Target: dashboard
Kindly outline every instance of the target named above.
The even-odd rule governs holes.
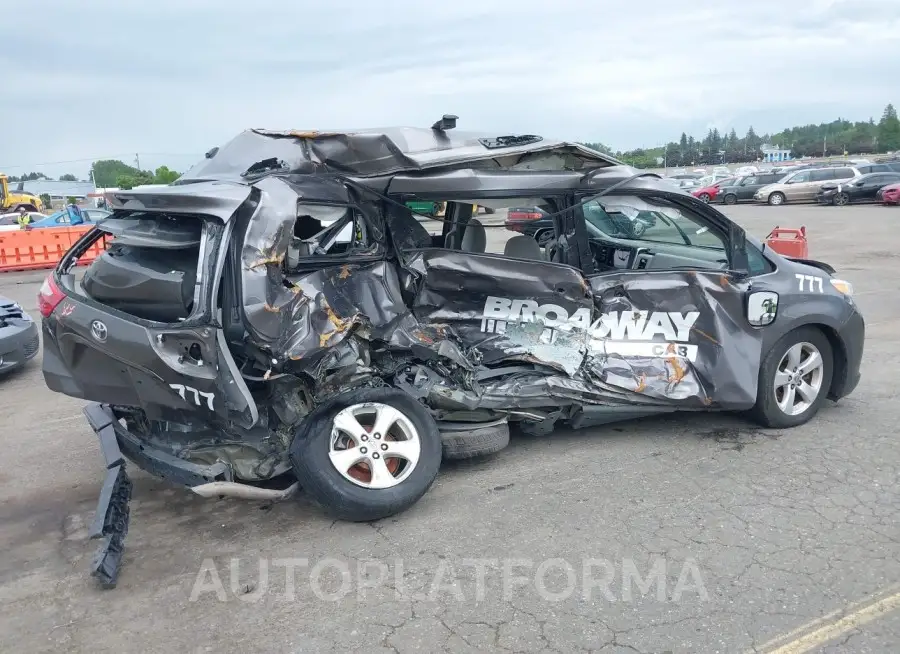
[[[719,250],[707,250],[695,247],[661,244],[655,247],[647,246],[633,246],[629,244],[601,240],[592,238],[590,243],[597,266],[602,270],[660,270],[685,267],[715,269],[727,269],[728,262],[724,252]]]

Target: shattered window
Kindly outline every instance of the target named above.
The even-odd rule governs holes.
[[[325,257],[372,256],[380,253],[380,246],[372,236],[362,212],[357,208],[352,206],[299,203],[287,257],[288,269],[295,268],[302,259]]]
[[[608,196],[587,203],[582,207],[589,233],[593,232],[595,236],[610,236],[615,238],[721,250],[725,248],[723,240],[699,219],[687,211],[661,201],[630,196]]]

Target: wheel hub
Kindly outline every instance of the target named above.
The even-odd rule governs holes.
[[[342,410],[334,417],[329,449],[329,457],[334,468],[347,480],[359,486],[372,489],[386,489],[400,484],[410,475],[417,465],[421,449],[419,434],[412,422],[406,415],[389,405],[377,403],[355,404]]]

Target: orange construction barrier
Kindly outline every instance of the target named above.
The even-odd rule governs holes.
[[[58,227],[0,232],[0,272],[33,270],[53,268],[74,243],[93,227],[89,225],[66,228]],[[105,237],[96,243],[77,260],[79,264],[90,263],[105,250],[106,241]]]
[[[805,226],[801,226],[799,229],[787,228],[781,228],[776,226],[767,237],[765,242],[767,246],[776,252],[784,256],[803,259],[808,258],[808,245],[806,234]]]

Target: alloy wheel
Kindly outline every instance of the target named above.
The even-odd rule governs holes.
[[[818,348],[810,342],[800,342],[789,348],[777,366],[774,378],[774,389],[776,402],[780,410],[787,415],[796,416],[805,412],[813,405],[822,389],[822,384],[824,377],[824,360]]]
[[[389,405],[380,403],[363,403],[349,406],[338,413],[333,420],[329,451],[329,458],[335,469],[347,480],[359,486],[371,489],[387,489],[398,485],[408,478],[418,463],[421,452],[420,436],[413,423],[404,413]]]

